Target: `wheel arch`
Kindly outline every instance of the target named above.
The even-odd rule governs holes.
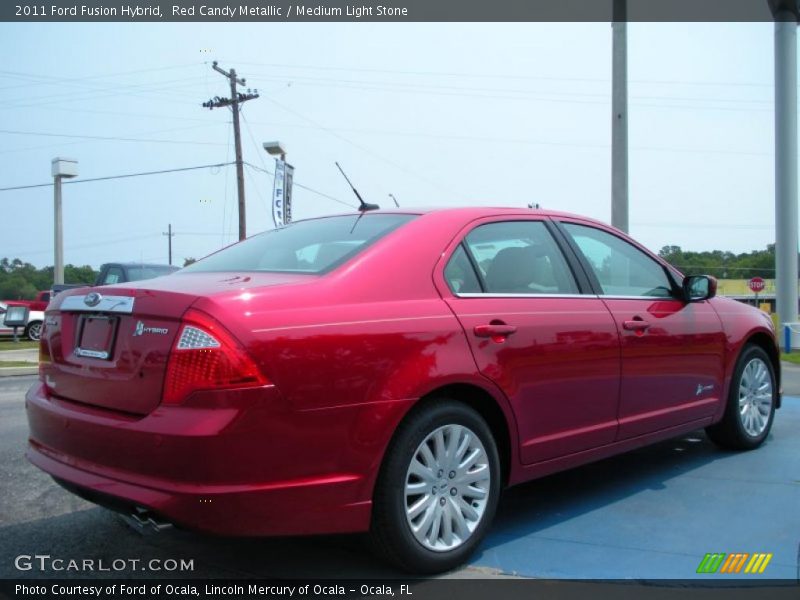
[[[770,359],[776,378],[778,390],[781,390],[781,374],[780,357],[776,346],[771,336],[761,331],[757,331],[750,335],[743,343],[737,355],[737,360],[747,346],[753,345],[762,349]],[[776,409],[781,407],[782,394],[778,393],[777,398]]]
[[[515,438],[507,416],[500,403],[489,391],[480,386],[473,383],[455,382],[440,385],[428,391],[418,399],[400,420],[386,447],[388,449],[396,437],[399,426],[412,415],[444,399],[459,401],[465,404],[477,412],[487,423],[495,439],[501,464],[501,480],[504,488],[508,485],[512,468],[516,455],[514,451]],[[379,471],[383,470],[386,456],[385,452],[381,459]]]

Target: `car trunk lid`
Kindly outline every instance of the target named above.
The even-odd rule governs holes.
[[[190,306],[199,298],[250,288],[291,283],[299,278],[277,274],[246,274],[216,273],[192,275],[174,275],[158,279],[126,284],[83,289],[57,296],[46,316],[42,342],[44,360],[41,365],[41,374],[50,394],[72,401],[96,407],[138,415],[148,414],[161,403],[168,358],[181,327],[181,318]]]

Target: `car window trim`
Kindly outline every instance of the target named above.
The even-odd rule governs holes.
[[[564,237],[564,234],[561,232],[552,218],[548,217],[544,221],[547,228],[566,261],[581,294],[584,295],[595,295],[596,291],[587,277],[581,264],[572,247]]]
[[[579,297],[593,293],[587,281],[579,276],[580,271],[576,271],[576,266],[572,261],[563,244],[556,233],[550,218],[546,216],[535,218],[521,218],[515,216],[516,218],[503,218],[480,222],[464,234],[458,244],[450,254],[445,265],[451,260],[459,245],[463,247],[474,270],[478,279],[482,292],[473,295],[459,294],[451,291],[455,296],[467,298],[472,297],[529,297],[533,296],[560,297]],[[520,294],[507,294],[488,292],[485,280],[480,270],[477,266],[477,262],[466,240],[469,234],[482,226],[498,223],[510,223],[512,222],[535,223],[542,223],[568,267],[568,274],[572,276],[573,281],[579,292],[578,294],[570,294],[556,293],[552,294],[542,293]],[[450,290],[449,282],[445,282]]]
[[[454,293],[455,296],[461,298],[548,298],[572,298],[576,299],[587,298],[598,298],[593,294],[585,294],[547,293],[500,293],[488,292],[486,293]]]
[[[462,248],[466,255],[479,284],[482,293],[486,294],[486,284],[478,266],[476,260],[471,251],[471,250],[466,242],[466,234],[462,238],[456,248],[451,254],[446,264],[449,264],[450,260],[452,260],[459,246]],[[448,286],[449,288],[449,282],[447,282]],[[454,294],[458,295],[455,291]],[[474,227],[470,232],[474,230]]]
[[[631,299],[664,300],[681,300],[679,287],[669,269],[642,250],[622,237],[610,231],[584,222],[562,219],[553,219],[554,223],[575,253],[582,268],[591,282],[598,297],[609,299]],[[597,230],[612,236],[643,254],[661,268],[671,286],[673,295],[667,297],[605,294],[603,289],[588,261],[570,233],[563,225],[571,224]]]

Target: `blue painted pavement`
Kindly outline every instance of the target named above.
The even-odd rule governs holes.
[[[584,579],[705,579],[711,581],[735,578],[800,580],[800,398],[784,397],[783,407],[777,411],[771,435],[760,449],[742,453],[723,451],[708,441],[702,431],[513,488],[505,493],[490,533],[471,563],[529,577]],[[706,553],[758,553],[774,553],[763,575],[696,574],[696,569]]]

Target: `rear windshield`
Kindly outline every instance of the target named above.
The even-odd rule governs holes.
[[[215,253],[183,269],[184,272],[237,271],[266,271],[319,274],[330,270],[350,259],[374,242],[412,219],[416,215],[394,214],[363,214],[315,219],[293,223],[281,228],[260,234]]]

